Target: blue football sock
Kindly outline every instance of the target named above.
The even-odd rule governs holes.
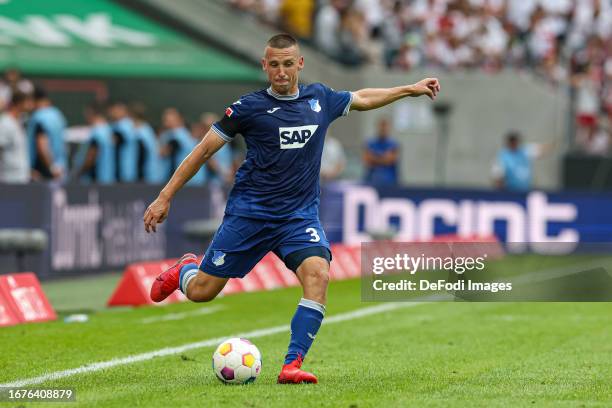
[[[306,355],[313,342],[323,320],[325,312],[325,306],[314,301],[302,298],[298,306],[294,316],[291,322],[291,338],[287,354],[285,360],[285,364],[289,364],[299,356],[303,359]]]
[[[179,289],[185,294],[186,289],[188,284],[190,280],[196,276],[198,272],[198,265],[195,263],[190,263],[183,266],[180,271],[179,280]]]

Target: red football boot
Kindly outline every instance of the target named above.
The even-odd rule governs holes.
[[[300,369],[303,361],[300,355],[298,358],[290,363],[283,366],[281,372],[278,377],[277,383],[282,384],[295,384],[310,383],[314,384],[318,383],[318,379],[314,374],[304,371]]]
[[[153,283],[151,288],[150,295],[151,299],[155,302],[160,302],[167,298],[172,293],[179,288],[179,277],[181,268],[186,265],[191,263],[198,264],[197,256],[191,253],[187,253],[180,258],[175,264],[160,274]]]

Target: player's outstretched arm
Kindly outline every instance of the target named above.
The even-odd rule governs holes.
[[[217,151],[225,144],[224,140],[220,138],[216,132],[209,130],[201,141],[181,163],[153,203],[151,203],[145,212],[143,220],[146,232],[156,232],[156,225],[164,221],[167,217],[171,201],[174,196],[198,171],[207,161]]]
[[[437,78],[426,78],[414,84],[390,88],[366,88],[353,92],[353,99],[350,110],[365,111],[379,108],[406,97],[416,97],[425,95],[434,100],[440,91],[440,84]]]

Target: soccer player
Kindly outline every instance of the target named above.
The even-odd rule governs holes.
[[[88,183],[105,184],[111,184],[116,181],[115,176],[115,147],[112,130],[107,121],[105,115],[105,108],[102,104],[94,103],[86,108],[85,113],[86,120],[91,127],[89,138],[79,151],[77,155],[75,176],[84,182]]]
[[[136,101],[129,106],[129,114],[133,122],[138,149],[137,172],[137,181],[143,181],[150,184],[158,184],[161,180],[161,172],[159,168],[159,152],[158,141],[155,133],[149,123],[147,123],[145,118],[146,108],[144,104]]]
[[[115,144],[115,178],[117,182],[122,182],[129,183],[137,181],[138,151],[138,144],[133,122],[129,116],[127,106],[122,102],[117,101],[110,104],[108,108],[108,114]]]
[[[164,181],[169,179],[175,173],[179,166],[194,148],[197,143],[185,126],[183,118],[179,111],[175,108],[168,108],[163,111],[162,119],[163,125],[166,130],[160,135],[160,155],[162,159],[162,172],[164,175]],[[205,184],[206,178],[206,172],[205,168],[199,168],[196,173],[190,176],[188,184],[192,186]]]
[[[146,232],[156,231],[156,225],[166,220],[172,198],[214,153],[238,134],[243,136],[247,145],[247,158],[236,174],[235,184],[229,196],[224,219],[199,265],[194,254],[186,254],[173,266],[158,276],[151,289],[151,299],[159,303],[178,288],[194,302],[206,302],[215,298],[230,278],[243,278],[270,250],[280,257],[288,268],[295,272],[303,288],[303,294],[291,323],[291,338],[284,365],[278,378],[278,383],[317,383],[316,376],[301,369],[302,362],[313,342],[324,317],[331,256],[330,247],[318,218],[320,162],[326,130],[332,121],[352,110],[364,111],[378,108],[405,97],[426,95],[433,99],[440,90],[438,79],[428,78],[415,84],[383,89],[364,89],[354,92],[336,91],[322,84],[298,85],[298,77],[305,64],[295,38],[282,33],[268,40],[261,66],[268,76],[270,87],[244,96],[227,108],[224,117],[216,123],[178,168],[170,180],[143,215]]]
[[[49,180],[53,179],[58,180],[64,178],[67,167],[66,164],[67,158],[64,137],[66,121],[60,110],[55,107],[44,89],[39,87],[34,90],[35,109],[28,123],[28,135],[30,147],[30,156],[31,164],[35,177]]]

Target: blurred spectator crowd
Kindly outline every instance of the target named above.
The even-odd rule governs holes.
[[[232,7],[255,16],[264,22],[273,24],[315,44],[324,52],[348,64],[357,64],[382,60],[387,66],[404,69],[422,66],[431,66],[448,68],[473,67],[494,70],[506,65],[538,67],[552,75],[559,75],[558,59],[579,51],[596,52],[599,59],[609,57],[612,28],[612,4],[609,0],[227,0]]]
[[[128,103],[120,101],[105,103],[93,103],[85,108],[83,114],[88,126],[86,138],[74,149],[67,143],[66,132],[67,123],[60,109],[56,107],[44,89],[23,78],[18,70],[8,69],[0,83],[0,182],[11,183],[27,183],[33,181],[77,182],[104,184],[141,182],[153,184],[166,182],[185,158],[219,118],[215,113],[204,113],[189,126],[176,108],[170,107],[163,111],[160,130],[156,132],[146,120],[146,106],[140,102]],[[225,144],[203,168],[190,180],[189,185],[203,185],[207,183],[231,184],[236,170],[242,159],[241,149],[231,144]]]
[[[570,83],[573,87],[577,124],[576,149],[589,154],[606,154],[609,149],[610,125],[612,121],[612,0],[226,0],[234,10],[295,35],[345,65],[383,64],[390,69],[408,71],[414,68],[431,68],[453,70],[465,68],[494,72],[504,68],[530,70],[551,81]]]

